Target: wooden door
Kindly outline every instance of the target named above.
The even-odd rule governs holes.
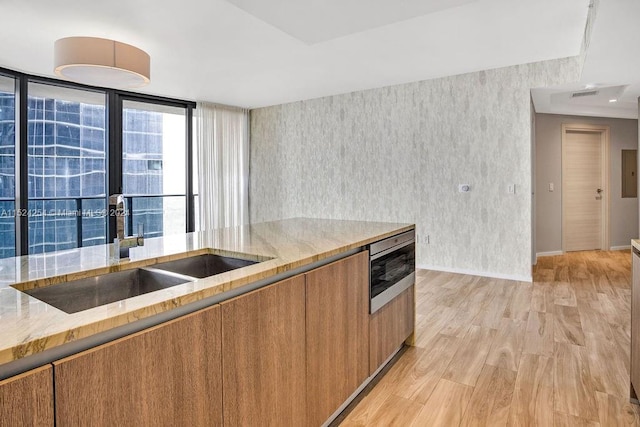
[[[201,426],[222,425],[221,338],[220,306],[211,307],[72,356],[54,363],[56,411],[57,426]]]
[[[358,387],[368,377],[369,359],[369,327],[368,252],[363,252],[306,273],[307,288],[306,303],[307,392],[308,426],[318,426],[325,422]]]
[[[640,394],[640,256],[634,252],[632,255],[632,291],[631,314],[631,382],[636,392]]]
[[[563,139],[562,156],[563,190],[562,194],[563,212],[563,250],[572,251],[602,249],[603,211],[603,203],[607,203],[603,193],[605,188],[602,166],[603,146],[601,132],[567,130]]]
[[[391,301],[370,316],[370,367],[369,374],[371,375],[380,367],[382,363],[392,355],[394,351],[398,349],[411,334],[414,330],[415,326],[415,317],[414,286],[411,286]]]
[[[0,382],[0,426],[32,426],[37,427],[54,426],[53,376],[52,365],[46,365]]]
[[[299,275],[222,303],[222,332],[223,340],[224,422],[226,426],[303,426],[306,422],[305,391],[305,276]]]

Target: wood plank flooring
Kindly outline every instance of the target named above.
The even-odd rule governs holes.
[[[534,271],[534,283],[529,283],[423,270],[418,270],[416,286],[416,346],[407,349],[384,375],[350,411],[340,425],[345,427],[358,426],[640,426],[640,410],[629,402],[629,378],[631,255],[629,251],[586,251],[539,259]]]

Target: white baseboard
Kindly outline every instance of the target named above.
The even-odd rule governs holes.
[[[425,265],[416,265],[416,269],[422,269],[446,272],[469,275],[502,279],[527,282],[532,282],[532,276],[511,275],[499,273],[477,271],[473,270],[453,268],[435,266]]]
[[[622,246],[613,246],[609,249],[613,251],[620,250],[629,250],[631,249],[631,245],[624,245]]]
[[[540,252],[535,255],[538,257],[553,256],[562,255],[565,253],[562,251],[550,251],[548,252]]]
[[[565,253],[562,251],[550,251],[548,252],[540,252],[535,255],[538,257],[553,256],[562,255]],[[621,246],[613,246],[608,249],[612,251],[621,250],[629,250],[631,249],[631,245],[625,245]]]

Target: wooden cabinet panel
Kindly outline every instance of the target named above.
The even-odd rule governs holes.
[[[415,319],[414,287],[413,285],[370,316],[370,366],[369,373],[371,376],[391,354],[400,347],[403,342],[409,337],[414,330],[415,324]]]
[[[53,378],[53,373],[51,365],[46,366],[0,381],[0,426],[54,426]]]
[[[312,271],[306,274],[307,286],[306,304],[307,358],[307,399],[308,425],[318,426],[325,422],[360,385],[368,376],[369,359],[368,270],[368,251],[360,253]]]
[[[633,251],[632,256],[632,293],[631,316],[631,382],[637,394],[640,393],[640,256]]]
[[[305,276],[299,275],[222,303],[223,367],[224,389],[224,423],[228,426],[301,426],[306,423],[305,394]]]
[[[200,426],[222,425],[221,354],[221,327],[219,306],[214,306],[61,360],[54,363],[56,410],[57,426],[173,426],[177,425]]]

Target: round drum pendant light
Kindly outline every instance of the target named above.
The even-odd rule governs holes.
[[[142,87],[150,82],[150,58],[148,54],[139,48],[123,43],[108,39],[89,37],[68,37],[56,41],[54,47],[54,71],[56,75],[75,82],[96,86],[103,86],[122,89]]]

